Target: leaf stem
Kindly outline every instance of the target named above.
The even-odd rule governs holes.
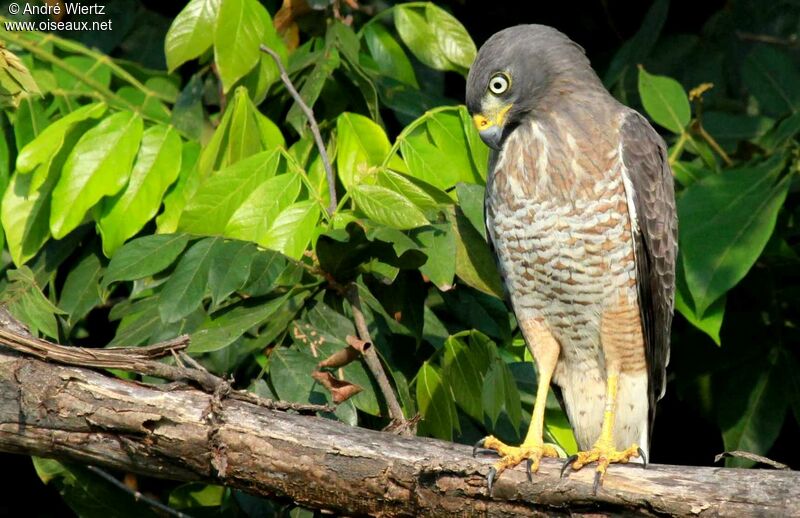
[[[695,128],[698,133],[712,148],[723,160],[727,166],[731,166],[733,162],[731,159],[718,143],[705,129],[702,124],[698,120]]]
[[[316,144],[326,173],[330,199],[328,209],[328,214],[332,216],[337,205],[337,199],[335,185],[335,178],[327,152],[326,148],[321,136],[318,124],[314,116],[313,111],[304,101],[293,84],[279,56],[275,51],[261,43],[260,50],[273,58],[280,72],[280,77],[292,97],[307,117]]]
[[[679,159],[685,146],[685,145],[689,138],[688,132],[684,131],[681,134],[672,151],[669,155],[668,161],[671,167]]]

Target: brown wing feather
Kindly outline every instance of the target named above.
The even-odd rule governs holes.
[[[634,233],[640,311],[645,339],[645,351],[648,368],[649,428],[651,435],[657,400],[663,396],[666,386],[666,369],[669,359],[670,335],[674,304],[675,270],[677,251],[677,217],[675,205],[673,176],[669,165],[667,151],[664,141],[641,115],[631,111],[625,118],[621,127],[622,157],[631,187],[637,227]]]

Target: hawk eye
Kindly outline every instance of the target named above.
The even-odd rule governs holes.
[[[509,87],[510,81],[507,75],[502,73],[493,75],[489,82],[489,89],[492,93],[497,95],[505,93]]]

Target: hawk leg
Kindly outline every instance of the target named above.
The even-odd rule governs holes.
[[[615,448],[613,437],[613,430],[615,418],[619,371],[609,373],[606,385],[606,403],[600,436],[591,449],[587,451],[582,451],[568,458],[561,471],[562,478],[569,467],[576,471],[589,463],[597,462],[593,491],[595,495],[602,482],[608,467],[611,463],[627,463],[632,458],[641,457],[646,462],[643,451],[636,443],[621,452]]]
[[[478,447],[494,450],[502,457],[494,463],[487,476],[488,489],[490,494],[495,480],[505,469],[512,468],[527,459],[526,469],[530,481],[532,472],[538,471],[541,457],[559,457],[559,452],[555,445],[544,443],[543,438],[544,417],[549,386],[557,361],[560,350],[558,343],[544,326],[534,322],[520,323],[528,344],[532,344],[531,348],[537,363],[539,374],[536,398],[528,431],[522,444],[517,447],[509,446],[492,436],[481,439],[475,446],[473,452],[474,456]]]

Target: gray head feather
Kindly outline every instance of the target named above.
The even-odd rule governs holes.
[[[594,88],[602,85],[592,69],[583,49],[564,34],[549,26],[532,24],[511,27],[494,34],[481,48],[469,72],[466,91],[466,103],[470,113],[480,113],[483,98],[487,93],[487,86],[491,77],[500,71],[510,75],[512,85],[504,95],[515,105],[509,115],[509,120],[516,120],[522,115],[535,109],[542,99],[555,90],[562,92],[575,88]]]

